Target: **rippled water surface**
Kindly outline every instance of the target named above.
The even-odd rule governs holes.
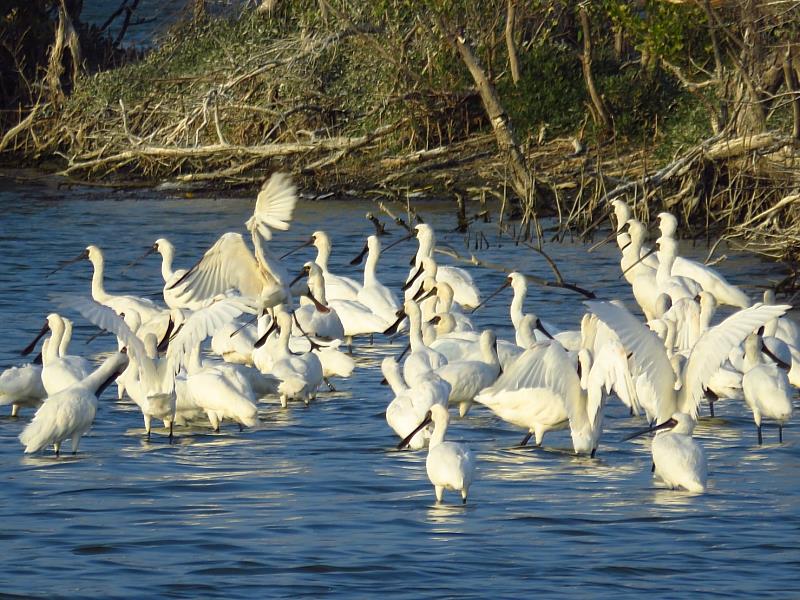
[[[780,446],[774,428],[765,429],[765,446],[757,448],[751,415],[740,403],[720,403],[716,420],[702,419],[696,432],[709,456],[710,491],[701,497],[662,489],[650,478],[649,440],[619,441],[641,424],[612,399],[597,460],[574,457],[567,432],[548,433],[545,450],[516,446],[524,434],[477,405],[464,420],[452,419],[448,437],[466,442],[477,454],[479,471],[465,508],[452,493],[437,507],[424,467],[425,453],[398,452],[383,415],[391,394],[378,383],[380,358],[401,348],[376,339],[374,347],[360,342],[355,349],[359,367],[353,377],[305,408],[298,404],[282,410],[274,397],[261,400],[259,427],[241,432],[228,424],[218,435],[202,429],[177,429],[177,442],[170,447],[161,429],[146,443],[139,411],[130,401],[116,402],[113,387],[102,397],[96,421],[76,457],[24,456],[16,438],[31,416],[0,418],[0,544],[3,560],[0,593],[24,596],[153,596],[186,598],[287,596],[517,598],[538,596],[603,597],[636,596],[685,597],[692,591],[720,597],[798,597],[800,566],[800,431],[791,423]],[[223,231],[239,230],[252,209],[252,199],[170,197],[166,193],[54,188],[0,180],[0,365],[9,366],[55,306],[50,295],[62,291],[88,293],[92,267],[85,261],[46,278],[58,261],[77,255],[89,242],[101,246],[107,254],[107,288],[113,292],[151,294],[160,291],[158,260],[154,258],[121,276],[122,267],[162,235],[177,245],[177,267],[190,266]],[[373,228],[363,214],[374,206],[364,200],[302,202],[291,231],[276,236],[275,245],[288,248],[321,227],[335,240],[330,270],[358,277],[349,263]],[[588,256],[582,244],[548,245],[567,278],[606,296],[633,300],[620,280],[617,248],[608,246]],[[564,328],[577,328],[583,310],[578,295],[531,286],[526,308]],[[550,278],[550,273],[534,253],[497,240],[491,225],[482,225],[493,248],[480,256]],[[773,266],[747,256],[732,256],[720,267],[732,281],[746,285],[780,277]],[[465,252],[462,235],[445,233],[456,225],[450,209],[420,202],[417,209],[440,231],[440,241]],[[387,252],[380,267],[383,282],[399,287],[406,274],[413,243]],[[476,314],[476,321],[514,339],[507,314],[510,291]],[[73,313],[77,327],[71,351],[93,357],[113,347],[108,337],[84,344],[93,329]],[[499,272],[472,270],[485,295],[503,280]],[[293,270],[314,255],[309,251],[294,256]]]

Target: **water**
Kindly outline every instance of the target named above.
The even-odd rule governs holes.
[[[684,597],[691,591],[719,597],[790,597],[798,594],[800,507],[798,432],[790,425],[780,446],[774,428],[765,429],[765,446],[757,448],[751,414],[739,403],[720,403],[717,420],[701,420],[696,433],[709,457],[710,491],[701,497],[659,488],[651,479],[648,439],[622,443],[621,438],[641,425],[612,400],[597,460],[572,456],[567,432],[548,433],[546,450],[516,447],[524,434],[476,406],[465,420],[453,419],[449,438],[465,441],[477,454],[479,471],[465,508],[451,492],[438,507],[425,473],[425,453],[393,452],[397,440],[383,420],[390,393],[378,384],[380,358],[401,348],[380,343],[356,346],[359,368],[349,381],[336,381],[338,393],[324,393],[308,409],[296,404],[284,411],[273,397],[260,404],[261,426],[241,433],[229,424],[219,432],[177,429],[177,442],[171,447],[160,429],[146,443],[140,413],[130,402],[116,402],[113,388],[101,398],[98,416],[77,457],[23,456],[17,437],[29,418],[0,417],[1,544],[4,566],[0,589],[6,595],[60,597],[126,597],[148,595],[174,598],[335,596],[340,597],[520,597],[536,594],[583,597],[653,596]],[[121,277],[121,268],[165,233],[177,245],[177,266],[189,266],[223,231],[238,230],[252,209],[252,199],[170,197],[158,192],[121,192],[104,189],[64,189],[0,181],[0,364],[9,366],[55,306],[49,295],[60,291],[88,293],[91,268],[86,260],[45,279],[57,262],[78,254],[91,242],[107,251],[108,289],[119,292],[158,293],[159,262],[154,258]],[[323,226],[334,240],[331,270],[357,276],[348,264],[373,228],[362,216],[375,206],[355,199],[349,202],[302,202],[291,231],[277,236],[276,244],[288,248]],[[619,278],[616,248],[609,246],[588,256],[583,245],[547,246],[567,277],[607,297],[631,298]],[[562,327],[577,327],[583,310],[578,295],[532,286],[526,308]],[[720,267],[734,282],[750,284],[780,277],[775,266],[738,254]],[[505,244],[480,256],[551,278],[543,261],[530,251]],[[455,226],[450,209],[420,202],[416,207],[440,231],[440,240],[464,252],[462,236],[442,233]],[[383,281],[398,287],[405,276],[412,243],[382,257]],[[507,293],[475,315],[480,326],[494,326],[508,340]],[[93,329],[75,315],[77,327],[71,351],[92,356],[112,348],[109,337],[84,345]],[[474,277],[486,295],[502,281],[501,273],[475,268]],[[309,251],[293,257],[297,269],[314,254]],[[482,226],[493,243],[492,224]]]

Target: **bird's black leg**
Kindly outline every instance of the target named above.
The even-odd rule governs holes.
[[[525,446],[528,442],[532,436],[532,432],[528,432],[522,440],[520,444],[520,446]]]
[[[778,425],[779,433],[779,442],[781,443],[783,442],[782,429],[782,424],[780,424]]]
[[[758,444],[761,445],[763,443],[761,426],[759,425],[757,425],[757,430]]]
[[[173,429],[174,424],[171,420],[169,427],[169,443],[172,444],[174,440]]]

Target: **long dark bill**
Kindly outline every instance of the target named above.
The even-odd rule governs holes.
[[[143,254],[138,257],[131,262],[122,269],[121,273],[124,273],[139,263],[147,257],[157,252],[157,246],[154,244]]]
[[[68,266],[76,263],[82,260],[87,259],[89,255],[88,250],[84,250],[81,254],[71,259],[59,263],[57,267],[45,275],[48,277]]]
[[[263,346],[268,338],[277,328],[277,320],[275,318],[268,329],[254,344],[254,348],[259,348]]]
[[[619,278],[622,278],[625,274],[643,261],[651,255],[658,251],[658,247],[654,245],[650,250],[643,255],[636,261],[623,271]]]
[[[677,425],[677,421],[671,417],[670,419],[661,424],[635,432],[625,437],[624,437],[622,441],[627,441],[646,434],[655,432],[661,430],[667,429],[671,429]]]
[[[511,278],[507,277],[503,284],[499,287],[481,302],[472,310],[470,314],[474,314],[476,312],[485,305],[493,298],[509,286],[511,285]]]
[[[397,314],[398,317],[396,321],[386,329],[382,332],[386,335],[394,335],[397,331],[399,327],[402,322],[406,317],[405,311],[401,309]]]
[[[311,246],[314,242],[314,238],[312,237],[303,243],[295,247],[284,254],[279,259],[283,259],[291,255],[305,247]]]
[[[429,410],[421,423],[407,436],[398,444],[397,449],[400,450],[404,448],[409,445],[411,439],[421,430],[430,423],[432,419],[432,414]]]
[[[414,283],[421,275],[424,269],[422,263],[417,270],[405,284],[400,289],[404,291],[410,288]]]
[[[20,356],[26,356],[32,352],[36,345],[39,341],[49,330],[49,326],[46,321],[44,325],[33,341],[22,350],[20,352]]]
[[[353,266],[360,264],[367,253],[369,249],[366,243],[361,251],[355,258],[351,260],[349,264]]]

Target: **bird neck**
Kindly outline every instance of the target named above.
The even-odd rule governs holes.
[[[433,240],[427,237],[420,237],[419,240],[419,246],[417,252],[415,256],[415,267],[419,267],[425,257],[432,257],[433,253],[433,249],[434,245]]]
[[[743,366],[743,370],[745,373],[758,365],[762,362],[761,357],[760,346],[758,338],[751,340],[749,337],[745,342],[745,349]]]
[[[97,368],[81,382],[84,385],[98,397],[102,392],[118,375],[122,366],[127,363],[127,355],[116,353],[110,356]]]
[[[411,349],[412,351],[416,351],[424,347],[424,342],[421,329],[422,324],[421,321],[421,314],[419,310],[415,310],[408,315],[409,321],[409,334]]]
[[[370,248],[364,268],[364,287],[374,285],[377,281],[376,273],[378,260],[379,256],[379,252],[375,252]]]
[[[174,272],[173,268],[174,252],[174,247],[159,244],[159,247],[162,258],[161,271],[162,277],[165,283],[170,281],[172,279]]]
[[[527,290],[525,287],[513,287],[513,296],[510,308],[510,316],[515,329],[519,328],[521,322],[524,317],[523,308]]]
[[[317,249],[317,256],[314,262],[321,268],[323,272],[328,272],[328,263],[331,250],[330,244],[323,240],[319,240],[316,245]]]
[[[445,436],[447,428],[447,422],[434,422],[434,429],[429,441],[429,450],[433,449],[444,441]]]
[[[71,341],[72,331],[72,324],[68,321],[64,321],[64,327],[63,332],[59,346],[58,355],[63,358],[68,355],[68,348]]]
[[[56,325],[51,328],[51,333],[46,345],[43,349],[42,353],[43,365],[46,366],[59,357],[60,344],[63,328]]]
[[[278,259],[272,255],[269,251],[264,249],[257,229],[255,227],[251,232],[255,255],[260,271],[268,283],[276,283],[284,289],[283,293],[286,298],[290,295],[286,283],[288,278],[285,269]]]
[[[309,288],[315,299],[322,305],[327,306],[327,301],[325,289],[324,276],[320,273],[315,273],[308,277]]]
[[[102,304],[107,300],[109,296],[104,288],[104,259],[101,254],[93,257],[92,261],[93,267],[93,271],[91,292],[94,300]]]
[[[495,342],[483,335],[480,340],[480,344],[483,362],[493,366],[499,366],[499,359],[496,351]]]
[[[671,272],[675,256],[669,251],[661,251],[659,254],[659,263],[656,275],[656,280],[660,283],[671,278]]]

